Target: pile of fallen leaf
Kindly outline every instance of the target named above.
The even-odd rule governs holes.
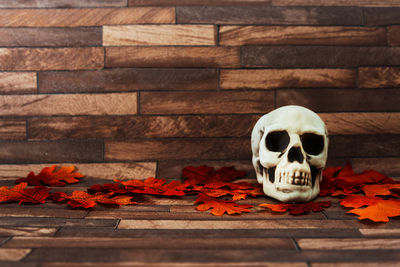
[[[151,177],[144,180],[133,179],[124,181],[120,180],[101,185],[97,184],[92,186],[85,191],[76,190],[69,194],[65,192],[52,192],[50,187],[61,187],[67,184],[78,183],[84,176],[75,170],[74,166],[53,166],[43,168],[37,176],[32,172],[25,178],[16,180],[17,185],[11,188],[6,186],[0,187],[0,202],[12,202],[40,204],[47,201],[66,202],[70,207],[87,209],[92,208],[98,204],[109,205],[120,205],[141,204],[133,200],[135,196],[142,194],[170,197],[181,197],[187,195],[196,195],[197,210],[202,211],[211,210],[211,214],[219,216],[225,214],[240,214],[244,212],[250,212],[253,206],[248,204],[239,204],[234,201],[245,199],[249,196],[254,197],[265,197],[259,184],[236,180],[245,177],[245,172],[236,170],[232,167],[223,167],[217,170],[208,166],[195,167],[191,166],[184,168],[182,172],[183,182],[175,180],[168,182],[164,179],[160,179]],[[328,168],[324,170],[320,196],[341,197],[340,204],[345,207],[353,209],[347,212],[359,215],[359,219],[369,219],[376,222],[388,222],[390,217],[400,216],[400,202],[398,193],[400,192],[400,183],[378,172],[371,170],[358,174],[353,171],[351,165],[347,163],[345,167]],[[293,215],[322,211],[331,206],[331,201],[320,201],[320,202],[268,204],[260,204],[261,207],[269,208],[274,212],[288,212]]]

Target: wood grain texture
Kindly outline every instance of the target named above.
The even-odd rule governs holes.
[[[396,112],[400,110],[398,103],[400,92],[396,89],[305,89],[297,90],[293,89],[287,90],[282,89],[277,91],[276,101],[278,107],[286,105],[301,105],[317,112]]]
[[[33,72],[0,72],[0,94],[8,94],[31,93],[37,93],[37,74]]]
[[[0,70],[6,71],[10,70],[14,71],[35,70],[69,70],[92,69],[99,69],[104,67],[104,49],[99,47],[94,47],[92,48],[0,48]]]
[[[388,27],[388,39],[389,45],[400,45],[400,26],[392,26]]]
[[[7,47],[14,47],[18,46],[31,47],[57,47],[64,46],[62,47],[89,46],[102,46],[102,30],[98,27],[93,27],[91,28],[0,28],[0,46]]]
[[[319,114],[327,126],[329,134],[351,135],[352,134],[400,134],[400,113],[355,113],[327,113]]]
[[[166,93],[160,92],[145,92],[141,93],[140,104],[140,113],[143,114],[225,114],[262,113],[273,108],[274,100],[274,95],[272,91],[261,92],[259,91],[247,91],[245,92],[170,92]]]
[[[220,75],[220,87],[223,89],[241,89],[245,88],[260,89],[287,88],[306,88],[335,87],[354,87],[356,80],[356,74],[354,70],[328,69],[264,69],[266,70],[254,69],[250,70],[244,69],[238,70],[221,70]]]
[[[95,26],[128,24],[145,23],[175,23],[175,12],[174,8],[164,7],[139,7],[135,8],[100,8],[66,9],[4,9],[0,11],[0,27],[66,27]]]
[[[238,5],[240,6],[251,5],[270,4],[271,0],[128,0],[128,6],[180,6],[178,5],[187,6],[201,6],[205,5],[209,6],[228,5],[234,5],[234,6]]]
[[[251,152],[249,139],[221,139],[173,140],[164,140],[160,141],[156,140],[152,140],[148,141],[144,140],[140,141],[122,142],[105,142],[105,152],[104,156],[106,161],[137,160],[147,160],[180,159],[226,159],[230,158],[241,159],[246,159],[251,158]]]
[[[81,94],[47,95],[32,95],[10,96],[0,96],[0,116],[29,116],[62,115],[96,115],[137,114],[137,97],[136,93],[117,93],[115,94]]]
[[[331,238],[329,239],[298,239],[296,240],[298,244],[301,249],[310,250],[335,250],[358,249],[400,249],[400,239],[335,239]]]
[[[375,238],[384,237],[396,237],[396,238],[400,236],[400,229],[387,229],[372,228],[368,229],[360,229],[360,232],[364,235],[362,236]]]
[[[103,179],[107,180],[120,179],[141,179],[149,177],[155,177],[156,173],[156,162],[117,163],[91,163],[87,164],[73,163],[68,163],[64,162],[61,164],[54,164],[52,165],[65,166],[69,166],[74,165],[79,172],[83,174],[87,178]],[[6,164],[0,165],[0,179],[8,179],[25,178],[29,172],[34,171],[32,172],[38,173],[45,167],[51,165],[51,162],[46,164],[4,165]]]
[[[373,169],[391,177],[400,177],[400,164],[398,164],[398,163],[400,159],[398,158],[392,157],[394,158],[355,158],[351,160],[352,165],[355,171],[357,172],[361,172],[365,170],[372,169]]]
[[[211,25],[127,25],[123,26],[103,26],[103,46],[113,46],[136,45],[145,46],[168,45],[182,45],[186,46],[195,45],[204,46],[216,44],[215,35],[215,27]]]
[[[21,140],[26,138],[26,121],[22,119],[0,119],[0,140]]]
[[[39,208],[34,208],[31,206],[25,206],[15,205],[6,207],[2,203],[2,211],[0,215],[2,217],[12,218],[24,216],[22,217],[27,218],[47,218],[45,219],[52,218],[83,218],[87,215],[87,211],[83,210],[68,210],[64,208],[59,208],[52,206],[50,207],[45,204],[45,207]],[[50,235],[51,237],[54,233]],[[8,235],[11,236],[12,234]],[[1,236],[1,231],[0,234]]]
[[[59,0],[55,1],[49,0],[2,0],[0,3],[0,8],[56,8],[87,7],[123,7],[127,5],[127,0]]]
[[[106,47],[106,67],[160,67],[164,68],[179,67],[179,68],[190,67],[215,68],[215,67],[226,68],[240,67],[240,51],[238,48],[224,47]]]
[[[361,9],[350,7],[315,7],[311,8],[305,7],[274,7],[268,6],[246,7],[188,7],[177,7],[176,11],[178,23],[203,23],[226,24],[260,24],[291,25],[295,24],[304,25],[358,25],[362,24],[362,16]]]
[[[275,6],[350,6],[371,7],[387,7],[400,6],[400,0],[271,0],[271,4]]]
[[[160,69],[156,68],[136,69],[119,69],[106,69],[95,71],[57,72],[40,72],[38,76],[39,78],[39,93],[46,93],[75,92],[97,92],[120,91],[149,90],[210,90],[218,88],[218,72],[214,69]]]
[[[234,46],[241,45],[261,45],[266,44],[295,45],[382,45],[386,44],[386,33],[385,28],[361,27],[327,27],[295,26],[222,26],[219,31],[221,45],[230,45]]]
[[[400,68],[392,67],[370,67],[368,68],[359,68],[358,77],[359,87],[364,88],[392,88],[400,86]]]
[[[32,236],[30,237],[37,236],[54,236],[56,232],[57,228],[50,228],[30,227],[0,227],[0,236]]]
[[[103,157],[103,147],[101,142],[91,141],[74,141],[52,142],[31,142],[16,141],[12,142],[0,143],[0,161],[3,163],[40,163],[85,162],[101,161]]]
[[[399,24],[400,22],[400,7],[383,7],[381,8],[372,7],[368,8],[365,8],[363,12],[364,12],[365,22],[366,25],[388,25]]]
[[[109,139],[126,140],[138,138],[155,138],[178,137],[237,137],[250,136],[251,130],[258,117],[250,115],[224,116],[219,116],[137,116],[83,117],[68,117],[46,118],[33,118],[29,120],[29,140],[36,140],[81,139]]]
[[[25,256],[31,252],[31,249],[22,249],[0,248],[0,260],[3,261],[18,261],[22,260]]]
[[[381,65],[391,66],[400,64],[400,47],[340,47],[318,46],[245,46],[242,49],[242,64],[246,67],[277,67],[282,68],[305,67],[351,67]]]

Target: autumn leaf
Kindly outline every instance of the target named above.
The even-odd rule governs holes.
[[[185,196],[185,190],[188,185],[183,184],[178,181],[173,181],[167,184],[165,179],[161,179],[150,177],[144,180],[133,179],[126,181],[116,180],[114,181],[123,185],[124,185],[126,191],[130,193],[147,194],[153,195],[176,196]]]
[[[71,195],[69,195],[64,192],[58,192],[51,194],[51,198],[55,201],[60,202],[68,201],[68,205],[74,208],[78,208],[80,207],[86,209],[94,207],[98,204],[117,205],[121,206],[122,205],[139,204],[136,202],[131,201],[132,196],[124,195],[118,196],[111,198],[109,194],[101,193],[97,193],[93,195],[87,193],[82,191],[73,191]]]
[[[19,204],[26,203],[40,204],[45,203],[45,201],[49,195],[49,189],[43,186],[37,186],[33,188],[26,188],[28,183],[21,183],[16,185],[12,188],[8,188],[7,186],[0,187],[0,202],[19,202]]]
[[[373,184],[371,185],[364,185],[362,189],[364,191],[365,195],[371,197],[380,195],[381,196],[385,196],[390,195],[396,197],[400,196],[398,195],[391,191],[391,190],[395,190],[399,191],[400,189],[400,184]]]
[[[285,203],[277,204],[269,204],[267,203],[258,205],[265,208],[269,208],[272,211],[282,213],[289,211],[290,214],[295,215],[300,215],[302,214],[312,212],[310,211],[317,212],[324,211],[324,209],[330,207],[331,205],[331,201],[324,201],[320,202],[313,202],[301,203],[289,204]]]
[[[214,167],[202,166],[197,167],[189,166],[182,169],[182,176],[185,180],[184,183],[194,186],[197,185],[201,185],[220,182],[230,182],[243,177],[247,174],[243,171],[238,171],[233,167],[223,167],[214,172]]]
[[[196,209],[200,211],[205,211],[211,209],[212,209],[211,214],[218,216],[222,216],[225,212],[230,215],[233,214],[240,214],[244,212],[250,212],[250,210],[249,209],[253,207],[252,205],[244,204],[238,204],[233,201],[228,201],[220,200],[216,198],[214,198],[202,193],[199,193],[196,203],[204,202],[203,203],[203,204],[198,205]]]
[[[216,183],[205,184],[200,191],[210,196],[215,197],[219,197],[227,195],[232,195],[232,200],[239,200],[246,199],[249,195],[253,197],[259,196],[264,194],[259,184],[244,182],[232,183],[218,182],[214,182]]]
[[[356,195],[350,195],[340,201],[340,204],[345,207],[356,208],[347,212],[352,213],[358,215],[358,220],[369,219],[375,222],[388,222],[390,217],[400,216],[400,200],[394,199],[384,199],[377,197],[372,197]],[[365,206],[365,208],[360,208]]]
[[[30,172],[26,178],[17,179],[16,183],[20,183],[25,182],[31,185],[35,185],[39,186],[39,185],[43,184],[51,186],[65,186],[66,183],[71,184],[79,182],[78,179],[84,177],[83,175],[75,171],[75,166],[63,166],[56,170],[57,166],[53,165],[54,166],[43,168],[39,174],[35,176],[34,172]]]

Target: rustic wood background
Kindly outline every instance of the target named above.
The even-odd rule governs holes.
[[[329,165],[341,165],[349,161],[357,171],[373,168],[393,177],[400,177],[400,0],[31,0],[0,0],[0,185],[13,186],[15,179],[52,164],[75,164],[86,177],[83,182],[64,189],[70,191],[119,178],[179,178],[183,165],[235,166],[249,172],[248,180],[254,178],[251,162],[250,131],[259,117],[277,107],[289,104],[303,105],[319,113],[328,126],[330,135]],[[194,196],[182,198],[143,197],[141,205],[116,209],[101,207],[89,211],[72,209],[52,203],[33,205],[4,204],[0,206],[0,266],[196,266],[200,263],[223,266],[332,266],[329,262],[342,262],[341,266],[378,266],[378,261],[388,261],[383,266],[399,266],[400,256],[400,220],[393,219],[387,224],[360,222],[340,208],[336,200],[328,211],[303,216],[275,215],[256,206],[272,199],[260,198],[245,202],[256,205],[251,214],[217,217],[193,210]]]

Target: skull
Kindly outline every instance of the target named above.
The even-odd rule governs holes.
[[[320,117],[312,111],[306,108],[298,106],[284,106],[273,111],[261,117],[257,122],[253,129],[251,137],[251,142],[253,157],[252,161],[256,172],[258,182],[263,184],[263,190],[265,194],[278,200],[285,202],[305,202],[313,199],[319,194],[320,188],[319,184],[322,179],[322,172],[326,164],[328,151],[328,136],[326,126]]]

